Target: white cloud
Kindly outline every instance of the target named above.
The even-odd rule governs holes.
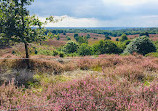
[[[97,19],[93,18],[78,18],[66,16],[65,17],[63,20],[56,23],[49,23],[44,27],[96,27],[97,26],[99,21]],[[63,17],[64,16],[55,16],[55,19],[59,19]],[[41,21],[43,21],[46,19],[43,17],[39,17]]]
[[[115,20],[98,20],[94,18],[78,18],[66,16],[65,17],[62,21],[55,23],[50,23],[44,26],[47,27],[158,27],[158,15],[152,15],[150,16],[140,16],[128,17]],[[55,16],[56,19],[62,18],[64,16]],[[46,19],[44,17],[40,17],[40,20],[43,21]]]

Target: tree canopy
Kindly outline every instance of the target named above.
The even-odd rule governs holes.
[[[29,58],[28,49],[28,43],[42,41],[40,40],[45,40],[46,38],[44,34],[44,28],[42,28],[42,25],[47,23],[49,21],[53,21],[54,17],[53,19],[52,15],[49,19],[48,17],[45,22],[41,22],[35,15],[31,16],[30,17],[29,12],[26,7],[26,6],[31,5],[31,2],[35,1],[33,0],[0,0],[0,34],[2,38],[2,39],[9,40],[16,42],[20,42],[24,43],[25,46],[26,58]],[[29,68],[29,61],[27,60],[26,59],[28,66]],[[32,28],[34,27],[39,27],[37,28]]]
[[[131,54],[135,52],[143,55],[147,54],[151,52],[155,52],[156,51],[156,47],[155,46],[152,42],[148,37],[139,37],[134,39],[133,38],[132,42],[130,42],[128,46],[126,48],[124,52],[126,54]]]

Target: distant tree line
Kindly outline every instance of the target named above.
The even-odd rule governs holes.
[[[121,34],[131,35],[140,34],[140,36],[143,35],[147,35],[148,37],[148,34],[158,34],[158,28],[128,28],[128,29],[112,30],[105,30],[89,29],[48,29],[44,32],[47,34],[48,32],[52,32],[54,34],[59,34],[57,33],[61,34],[61,32],[64,36],[66,33],[89,33],[104,34],[105,36],[109,36],[116,37],[123,35]]]

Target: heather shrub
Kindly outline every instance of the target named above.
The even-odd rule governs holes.
[[[78,69],[78,67],[76,63],[77,62],[71,61],[68,62],[64,64],[63,63],[63,67],[64,71],[72,71]]]
[[[73,80],[62,83],[59,83],[54,85],[50,84],[46,87],[42,85],[42,88],[29,90],[31,89],[29,89],[19,88],[15,86],[12,83],[7,86],[6,85],[0,86],[0,96],[3,98],[0,98],[1,103],[0,106],[0,110],[8,110],[16,108],[22,109],[23,108],[27,108],[27,110],[82,110],[137,110],[149,110],[156,111],[158,106],[157,102],[158,102],[157,96],[158,92],[158,85],[156,81],[151,82],[149,86],[143,86],[143,84],[139,83],[132,84],[126,80],[118,81],[112,82],[114,81],[108,81],[104,79],[100,79],[93,77],[86,77],[86,78],[78,80]]]
[[[62,72],[63,72],[63,65],[58,62],[54,61],[42,60],[41,61],[37,60],[34,60],[30,61],[31,68],[37,72],[44,72],[58,74]]]
[[[150,71],[154,71],[158,70],[158,64],[154,63],[152,60],[146,58],[145,60],[140,63],[140,67],[141,66],[145,69],[143,70]]]
[[[126,64],[128,65],[123,65],[117,66],[114,70],[111,75],[123,77],[127,79],[128,81],[132,81],[133,82],[138,80],[143,81],[143,80],[145,76],[143,68],[141,66],[134,64]]]
[[[91,68],[92,66],[92,62],[93,64],[92,60],[85,57],[85,58],[79,60],[77,66],[82,70],[87,70]]]
[[[62,72],[63,72],[63,65],[58,62],[51,60],[53,61],[45,60],[39,60],[41,59],[35,60],[31,60],[30,58],[30,66],[32,71],[37,72],[42,72],[53,73],[58,74]],[[10,69],[20,70],[21,69],[26,69],[27,67],[26,63],[24,59],[17,59],[15,60],[4,60],[3,63],[6,68],[7,70],[7,68]]]
[[[135,52],[143,55],[147,54],[151,52],[155,52],[156,51],[156,47],[155,46],[152,42],[148,37],[139,37],[134,39],[133,39],[131,43],[128,45],[124,51],[125,54],[129,54],[127,53],[131,54]]]

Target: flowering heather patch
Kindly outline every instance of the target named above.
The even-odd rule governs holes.
[[[156,81],[156,80],[151,83],[150,86],[145,86],[140,83],[136,83],[132,84],[125,79],[121,81],[108,81],[104,79],[100,79],[92,77],[87,77],[87,78],[79,80],[73,80],[65,83],[61,83],[54,85],[48,85],[47,88],[44,86],[40,89],[28,89],[24,90],[23,88],[18,88],[12,84],[12,83],[7,86],[4,85],[0,87],[0,110],[7,110],[17,108],[27,108],[23,110],[29,110],[29,106],[31,111],[38,110],[91,110],[144,110],[149,110],[156,111],[158,107],[158,85]],[[34,108],[32,106],[39,106]]]
[[[42,43],[45,45],[51,46],[58,47],[65,45],[67,43],[65,41],[61,41],[53,40],[49,39],[48,41],[43,41]]]
[[[71,60],[64,60],[64,58],[62,63],[52,60],[31,60],[31,64],[33,69],[45,72],[49,72],[56,71],[59,73],[66,71],[71,71],[75,70],[79,68],[83,70],[91,70],[97,67],[101,67],[102,71],[103,72],[99,72],[91,74],[87,71],[87,74],[78,76],[81,72],[77,72],[76,77],[72,77],[74,74],[48,76],[36,75],[36,78],[38,78],[38,84],[32,82],[28,89],[24,87],[18,87],[13,84],[13,82],[8,85],[4,85],[0,86],[0,110],[7,110],[16,108],[16,109],[36,111],[37,110],[74,110],[135,110],[156,111],[158,107],[158,78],[157,80],[158,63],[156,58],[143,57],[138,55],[132,56],[104,55],[101,55],[95,59],[92,59],[88,56],[80,59],[76,57]],[[1,63],[1,68],[4,68],[5,65],[9,67],[15,68],[19,68],[23,66],[22,61],[10,61],[12,62],[2,60]],[[17,65],[17,64],[21,64],[21,66]]]

